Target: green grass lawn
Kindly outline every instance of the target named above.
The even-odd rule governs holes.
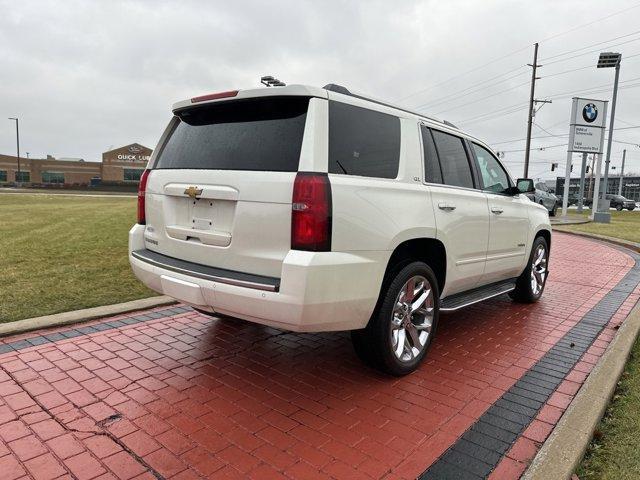
[[[597,223],[589,223],[566,226],[562,226],[559,230],[571,230],[608,236],[636,242],[640,242],[640,210],[635,210],[630,212],[625,210],[620,212],[611,210],[611,224]],[[588,217],[588,210],[587,213],[583,213],[583,217]],[[573,216],[578,216],[577,212],[570,215]]]
[[[598,427],[589,448],[576,473],[581,480],[612,480],[640,479],[640,338],[635,344],[613,399]],[[563,228],[620,238],[640,243],[640,211],[624,212],[612,212],[612,224],[583,224]]]
[[[637,480],[640,476],[640,341],[636,341],[625,370],[620,381],[613,399],[598,427],[587,452],[576,472],[581,480]]]
[[[0,194],[0,323],[43,315],[122,302],[155,295],[133,276],[127,259],[127,232],[135,221],[136,209],[136,198],[106,198],[54,195]]]

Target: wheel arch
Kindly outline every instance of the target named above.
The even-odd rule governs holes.
[[[426,237],[420,237],[405,240],[398,244],[393,251],[387,263],[384,275],[383,287],[390,275],[412,261],[421,261],[430,266],[434,273],[438,282],[439,291],[442,292],[446,282],[447,260],[446,249],[443,243],[438,239]]]
[[[534,237],[534,241],[536,237],[543,237],[547,243],[548,249],[550,253],[551,245],[551,231],[545,228],[542,228],[537,231]]]

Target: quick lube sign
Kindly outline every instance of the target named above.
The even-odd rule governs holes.
[[[592,153],[602,154],[603,150],[605,127],[607,112],[607,101],[589,99],[574,97],[573,99],[571,117],[569,143],[569,152]]]

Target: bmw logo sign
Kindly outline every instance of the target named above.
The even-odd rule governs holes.
[[[582,113],[583,118],[587,123],[591,123],[595,121],[597,117],[598,113],[597,107],[592,103],[589,103],[584,106]]]

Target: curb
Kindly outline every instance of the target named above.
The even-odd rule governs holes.
[[[556,230],[560,232],[583,237],[603,241],[627,248],[636,252],[640,254],[640,243],[633,242],[621,239],[606,236],[602,235],[583,232],[561,229],[561,225],[553,226],[552,224],[552,229]]]
[[[563,221],[561,216],[557,220],[553,220],[552,218],[550,222],[552,227],[556,226],[577,225],[582,224],[591,223],[591,220],[587,219],[567,219]]]
[[[84,322],[97,319],[103,317],[111,316],[154,307],[168,305],[177,303],[175,299],[167,296],[158,296],[121,303],[43,316],[6,323],[0,323],[0,337],[42,329]]]
[[[640,332],[640,303],[632,310],[622,324],[617,333],[575,397],[521,478],[521,480],[546,480],[569,479],[581,461],[590,443],[596,428],[606,411],[621,375],[626,365],[629,354]],[[599,235],[568,231],[557,229],[561,232],[612,243],[636,251],[640,251],[640,244]]]
[[[625,367],[627,359],[640,330],[640,304],[632,310],[618,332],[574,399],[544,444],[523,476],[521,480],[546,480],[567,479],[572,475],[582,459],[592,438],[593,433],[604,414],[616,387],[618,381]]]

